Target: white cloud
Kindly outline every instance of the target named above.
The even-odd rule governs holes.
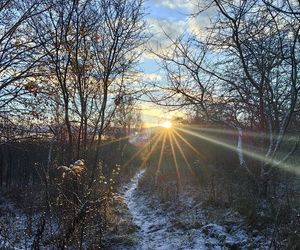
[[[191,34],[195,36],[199,39],[204,39],[207,34],[207,27],[211,27],[210,18],[214,16],[216,12],[214,6],[196,16],[187,15],[195,12],[199,11],[199,3],[203,5],[209,3],[204,0],[150,0],[150,3],[170,9],[171,11],[166,14],[165,18],[156,18],[150,15],[147,19],[148,29],[152,36],[146,44],[146,49],[143,53],[141,60],[154,59],[158,59],[156,55],[151,52],[156,52],[166,54],[173,50],[172,43],[169,38],[175,40],[184,34],[186,35]],[[180,12],[187,14],[185,15],[177,15],[175,20],[175,14]],[[174,12],[174,16],[171,13]]]
[[[158,39],[166,33],[168,36],[175,37],[183,33],[186,28],[186,21],[182,19],[183,20],[176,20],[178,21],[164,19],[160,19],[150,18],[148,21],[150,32],[155,35],[154,36],[158,37]]]
[[[170,47],[171,43],[171,41],[166,37],[168,36],[173,39],[175,39],[186,31],[188,27],[187,24],[186,20],[182,19],[182,20],[173,21],[165,19],[148,18],[148,22],[149,32],[150,32],[152,36],[151,37],[146,45],[146,51],[143,53],[142,60],[147,59],[153,59],[157,58],[154,54],[149,51],[155,51],[156,53],[159,49],[159,51],[166,50]]]
[[[162,76],[158,74],[152,73],[143,73],[138,76],[144,80],[142,81],[149,81],[153,82],[156,81],[160,81],[162,78]]]
[[[202,39],[206,37],[207,33],[207,27],[209,27],[211,26],[208,16],[207,18],[199,17],[191,17],[187,19],[188,28],[188,32],[195,36],[199,39]]]
[[[164,7],[171,9],[179,9],[184,10],[193,11],[197,9],[199,4],[199,0],[151,0],[155,3],[154,4],[163,6]]]
[[[184,31],[187,31],[195,35],[197,34],[204,33],[206,28],[211,26],[211,20],[216,14],[216,6],[212,5],[210,0],[150,0],[157,6],[161,6],[169,9],[174,11],[174,13],[182,13],[182,19],[174,22],[173,20],[169,21],[165,20],[159,20],[161,26],[166,28],[164,30],[168,31],[168,33],[177,34]],[[199,12],[203,9],[204,11]],[[197,15],[193,15],[197,13]],[[155,22],[154,25],[155,28]]]

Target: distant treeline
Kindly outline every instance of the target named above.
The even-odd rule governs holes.
[[[52,175],[55,175],[55,171],[57,167],[64,164],[68,165],[73,162],[65,162],[64,152],[66,151],[66,145],[60,142],[52,142],[49,140],[42,139],[38,140],[25,140],[8,143],[0,145],[0,187],[10,189],[16,187],[21,187],[31,185],[40,184],[41,180],[41,176],[39,176],[40,170],[45,171],[48,167]],[[132,154],[136,151],[134,146],[128,143],[127,139],[125,140],[112,142],[104,141],[100,151],[102,163],[106,166],[102,170],[106,176],[110,175],[112,168],[119,164],[121,164]],[[83,159],[87,162],[87,164],[93,160],[94,154],[92,149],[88,154],[87,159]],[[129,172],[128,168],[123,170]],[[136,160],[138,161],[138,156]]]

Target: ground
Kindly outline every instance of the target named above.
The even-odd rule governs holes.
[[[269,249],[271,242],[265,238],[256,230],[246,225],[243,219],[238,213],[228,209],[220,209],[204,206],[193,198],[192,194],[196,190],[186,189],[181,192],[178,200],[172,203],[162,204],[156,195],[150,193],[139,187],[139,181],[143,178],[144,170],[140,170],[133,178],[123,193],[124,200],[126,205],[124,209],[128,209],[127,218],[127,222],[123,220],[123,224],[115,233],[115,237],[110,238],[111,245],[106,248],[112,249],[162,249],[160,250],[175,249]],[[125,212],[121,215],[124,217]]]

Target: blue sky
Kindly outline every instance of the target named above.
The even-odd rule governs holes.
[[[186,15],[180,13],[187,10],[177,8],[175,9],[168,7],[167,3],[172,2],[167,0],[163,1],[155,0],[147,0],[145,3],[145,7],[147,15],[146,15],[147,22],[150,26],[150,32],[154,32],[154,39],[159,39],[161,36],[160,32],[160,28],[164,29],[167,23],[173,23],[175,28],[177,22],[184,21]],[[148,58],[147,57],[142,60],[140,65],[145,73],[157,74],[160,68],[157,64],[154,59]]]
[[[186,9],[184,8],[184,4],[180,5],[178,5],[177,9],[176,7],[174,8],[170,7],[170,3],[175,2],[173,1],[167,1],[169,0],[163,1],[153,0],[149,0],[145,2],[146,11],[149,12],[150,16],[154,18],[161,19],[175,20],[179,20],[183,18],[183,13],[186,13]]]
[[[162,31],[167,32],[169,36],[176,37],[184,32],[197,33],[201,33],[204,28],[209,22],[209,16],[203,14],[196,18],[192,18],[188,15],[198,10],[198,0],[146,0],[145,5],[147,15],[146,18],[149,30],[153,35],[153,37],[147,45],[152,48],[156,46],[157,42],[163,47],[167,47],[167,40],[164,36]],[[156,61],[157,59],[149,53],[145,53],[141,59],[139,67],[144,72],[143,76],[144,80],[162,82],[163,80],[163,73]],[[170,112],[164,110],[157,106],[147,103],[141,103],[143,119],[146,123],[157,123],[161,119],[156,117],[166,117],[166,114],[170,115]],[[171,113],[171,115],[182,115],[178,112],[176,113]]]

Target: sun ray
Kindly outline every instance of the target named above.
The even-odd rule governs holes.
[[[108,141],[109,142],[104,142],[100,144],[100,147],[102,147],[113,143],[125,140],[130,138],[131,136],[132,135],[128,135],[126,136],[112,140]]]
[[[148,143],[146,143],[146,144],[142,146],[142,148],[138,150],[138,151],[134,153],[134,155],[123,164],[123,167],[125,167],[129,165],[141,152],[142,154],[142,152],[146,147]]]
[[[256,160],[265,162],[273,166],[278,167],[284,169],[288,171],[294,171],[299,175],[300,175],[300,171],[294,168],[293,167],[292,165],[274,160],[275,159],[265,157],[264,155],[258,153],[243,149],[242,152],[245,155],[251,158]],[[220,140],[217,140],[211,137],[207,136],[204,135],[200,133],[196,133],[182,128],[178,128],[178,130],[179,130],[190,135],[197,137],[215,144],[236,152],[238,152],[238,150],[236,146],[225,142]]]
[[[151,145],[151,149],[150,150],[143,161],[140,167],[141,168],[145,167],[145,165],[150,157],[152,153],[155,149],[158,143],[161,139],[163,135],[163,133],[158,133],[156,137],[157,137],[153,144],[152,145],[150,144]],[[151,141],[150,142],[151,144]]]
[[[130,159],[123,164],[123,167],[125,167],[129,165],[138,155],[144,151],[147,146],[152,142],[149,141],[143,145],[141,149],[140,149],[135,153],[134,154]],[[154,138],[158,137],[157,133],[154,137]]]
[[[175,130],[173,132],[189,147],[196,153],[198,157],[202,158],[202,156],[200,152],[190,143],[182,136]],[[179,129],[178,127],[177,129]]]
[[[176,138],[174,134],[171,134],[171,136],[172,136],[175,143],[178,149],[181,154],[181,155],[185,162],[188,167],[189,171],[193,174],[194,174],[194,172],[190,164],[187,159],[185,154],[182,148],[179,144],[177,139]]]
[[[165,144],[167,136],[167,132],[165,130],[163,134],[164,134],[164,135],[161,149],[159,157],[159,159],[155,175],[155,186],[157,183],[158,173],[159,175],[162,160],[165,147]]]
[[[196,125],[184,125],[181,127],[186,128],[192,130],[199,130],[203,132],[211,132],[215,134],[218,133],[218,134],[231,135],[236,135],[238,134],[238,130],[236,129],[215,128],[211,128],[203,127]],[[244,132],[243,130],[243,135],[246,136],[256,137],[269,139],[270,134],[265,133],[250,131],[245,130]],[[287,135],[284,139],[284,141],[297,141],[297,138],[291,135]],[[278,136],[278,134],[273,134],[273,139],[276,139]]]
[[[174,148],[174,146],[172,138],[170,135],[170,133],[168,133],[168,136],[171,147],[173,159],[175,166],[176,170],[176,174],[177,178],[176,177],[177,185],[177,194],[179,193],[180,183],[180,174],[177,160]]]

